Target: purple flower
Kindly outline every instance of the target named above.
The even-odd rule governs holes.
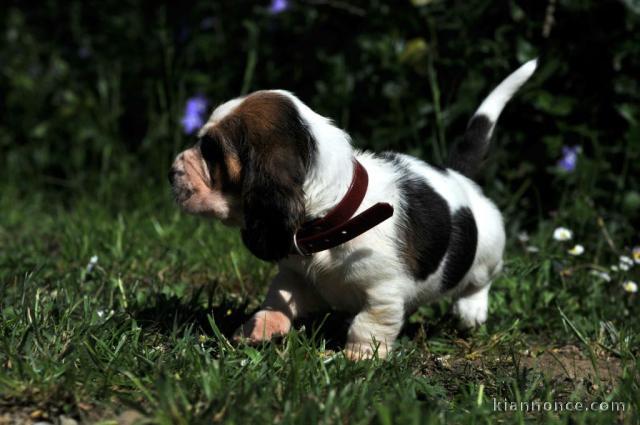
[[[273,15],[281,13],[285,11],[289,8],[289,4],[288,0],[272,0],[270,5],[268,8],[268,12]]]
[[[577,146],[570,147],[565,145],[562,149],[562,158],[558,162],[558,166],[562,169],[567,172],[572,172],[575,170],[577,162],[577,157],[581,147]]]
[[[87,46],[83,46],[78,49],[78,56],[83,59],[86,59],[90,57],[92,52],[91,51]]]
[[[192,134],[204,124],[204,119],[208,103],[205,97],[201,95],[197,95],[187,100],[183,117],[181,123],[186,134]]]

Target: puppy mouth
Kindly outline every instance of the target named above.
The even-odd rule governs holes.
[[[187,187],[173,185],[172,188],[174,199],[176,203],[182,206],[194,195],[195,191]]]

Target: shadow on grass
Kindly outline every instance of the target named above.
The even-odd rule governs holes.
[[[238,327],[252,316],[246,311],[248,302],[241,304],[227,299],[215,305],[213,301],[213,294],[210,290],[206,296],[206,302],[202,302],[202,289],[195,291],[190,297],[166,296],[168,295],[160,293],[146,300],[144,306],[135,306],[129,309],[129,312],[138,323],[147,330],[169,335],[191,326],[199,333],[212,336],[213,332],[208,316],[212,316],[215,324],[225,337],[230,338]]]
[[[209,336],[216,335],[210,323],[210,316],[222,334],[231,341],[236,330],[243,324],[249,320],[256,310],[247,310],[248,301],[241,303],[230,300],[224,300],[214,304],[212,294],[208,293],[206,297],[207,302],[202,302],[202,290],[198,290],[191,297],[168,296],[164,294],[158,294],[145,301],[145,305],[132,306],[129,310],[129,314],[144,328],[148,331],[169,335],[181,332],[190,326],[199,333]],[[350,315],[338,312],[325,313],[294,321],[294,327],[310,338],[314,337],[319,340],[325,339],[325,346],[329,349],[337,350],[341,348],[344,342],[350,321]]]
[[[235,331],[243,324],[250,319],[256,310],[247,311],[248,301],[240,303],[227,299],[214,305],[212,291],[207,292],[206,302],[202,302],[203,289],[194,292],[189,298],[159,294],[145,302],[145,306],[135,306],[128,311],[136,321],[147,330],[169,335],[191,327],[199,333],[210,336],[215,334],[210,322],[210,315],[220,331],[227,339],[232,340]],[[337,351],[343,349],[352,316],[347,313],[333,311],[317,314],[295,321],[294,327],[311,339],[318,341],[324,340],[326,349]],[[406,337],[412,340],[418,337],[429,338],[446,334],[456,333],[452,316],[448,313],[432,325],[423,323],[406,323],[399,337]]]

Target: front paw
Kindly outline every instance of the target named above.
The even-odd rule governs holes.
[[[389,351],[388,347],[386,343],[378,343],[371,341],[373,342],[357,343],[347,343],[343,352],[344,356],[349,360],[353,361],[357,361],[371,359],[376,355],[380,359],[386,358]]]
[[[260,310],[247,322],[236,331],[233,338],[235,342],[243,341],[254,344],[259,342],[268,341],[275,337],[282,336],[289,332],[291,328],[291,321],[289,317],[283,313],[278,311],[264,310]]]

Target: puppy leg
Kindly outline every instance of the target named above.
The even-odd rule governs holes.
[[[252,318],[236,331],[234,337],[236,341],[244,339],[251,343],[256,343],[269,340],[275,337],[284,335],[290,331],[293,320],[302,315],[319,307],[321,298],[310,285],[306,285],[303,279],[288,270],[281,270],[271,283],[265,300],[261,308]]]
[[[385,358],[390,350],[402,327],[404,319],[404,304],[400,302],[387,301],[373,304],[369,303],[368,307],[355,316],[347,335],[347,341],[344,352],[345,356],[352,360],[358,360],[372,358],[377,349],[378,358]]]
[[[479,288],[475,286],[466,290],[461,297],[456,300],[453,309],[453,313],[459,320],[459,327],[464,330],[474,328],[480,326],[487,320],[488,310],[488,296],[491,283],[489,283],[484,286]]]

